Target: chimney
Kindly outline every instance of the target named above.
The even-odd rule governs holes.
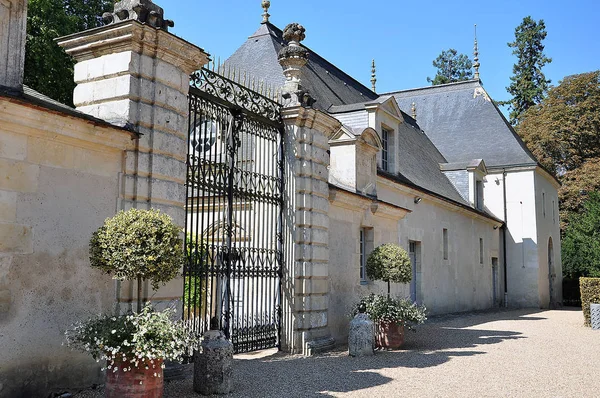
[[[15,89],[22,90],[24,69],[27,19],[27,0],[0,0],[0,86],[4,86]]]

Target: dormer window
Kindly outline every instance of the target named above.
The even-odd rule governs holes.
[[[384,128],[382,128],[382,170],[387,171],[389,171],[389,140],[391,135],[390,131]]]

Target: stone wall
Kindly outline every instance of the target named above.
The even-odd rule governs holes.
[[[121,177],[125,163],[125,151],[134,147],[130,132],[47,110],[18,100],[0,97],[0,217],[0,353],[0,397],[46,397],[51,390],[63,387],[87,386],[102,381],[99,366],[89,356],[72,352],[62,345],[64,331],[71,323],[98,313],[114,311],[115,282],[89,266],[88,242],[93,232],[121,207]]]

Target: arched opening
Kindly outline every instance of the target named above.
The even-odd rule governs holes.
[[[554,281],[555,277],[554,268],[554,256],[553,241],[551,236],[548,243],[548,268],[549,290],[549,307],[553,309],[554,301]]]

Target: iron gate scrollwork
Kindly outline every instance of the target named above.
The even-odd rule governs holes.
[[[234,345],[235,352],[246,352],[279,346],[281,330],[281,288],[283,253],[282,217],[283,213],[283,160],[282,125],[278,103],[208,69],[203,69],[192,75],[189,99],[190,107],[187,170],[186,265],[184,271],[184,318],[197,334],[202,335],[210,326],[211,320],[217,323]]]

